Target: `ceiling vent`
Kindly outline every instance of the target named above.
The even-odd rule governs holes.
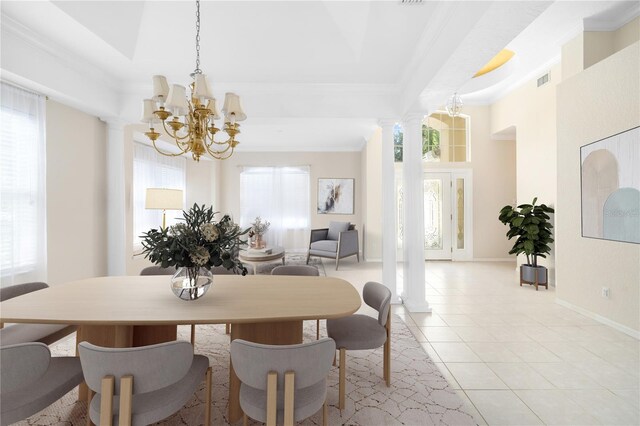
[[[539,87],[549,82],[549,73],[544,74],[544,75],[537,79],[537,87]]]
[[[424,0],[400,0],[401,4],[422,4]]]

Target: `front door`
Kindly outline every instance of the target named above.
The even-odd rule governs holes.
[[[451,260],[452,253],[451,246],[452,235],[451,188],[451,173],[446,173],[426,172],[424,182],[424,218],[425,240],[425,258],[429,260]]]

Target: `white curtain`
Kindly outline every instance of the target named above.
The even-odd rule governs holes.
[[[263,219],[269,221],[271,225],[264,238],[269,246],[281,246],[290,251],[303,251],[307,249],[310,223],[310,195],[309,166],[300,167],[243,167],[240,176],[240,223],[242,227],[249,227],[258,215]]]
[[[170,157],[159,154],[151,147],[138,143],[134,143],[133,198],[133,244],[134,250],[142,248],[140,236],[152,228],[159,228],[162,223],[162,210],[145,210],[146,188],[155,188],[178,189],[183,190],[183,196],[186,196],[186,161],[184,157]],[[182,211],[166,211],[166,220],[167,226],[177,223],[177,218],[182,217]]]
[[[1,82],[0,123],[0,264],[1,285],[5,286],[32,281],[46,281],[47,277],[46,249],[47,245],[46,232],[46,158],[45,135],[45,100],[43,96]]]

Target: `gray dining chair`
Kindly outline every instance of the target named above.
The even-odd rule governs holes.
[[[316,267],[307,265],[285,265],[281,266],[277,266],[271,271],[271,275],[277,275],[300,276],[319,276],[319,271]],[[319,318],[316,322],[316,338],[319,339],[320,337],[320,322]]]
[[[58,400],[83,381],[83,376],[80,361],[77,357],[52,357],[48,347],[45,343],[34,342],[5,346],[0,348],[0,424],[4,426],[24,419],[42,410]]]
[[[160,266],[156,265],[153,266],[145,267],[140,273],[141,276],[156,275],[173,275],[176,273],[176,269],[174,267],[170,267],[164,268]]]
[[[120,425],[145,425],[160,421],[181,409],[198,389],[203,377],[206,379],[206,399],[204,424],[209,426],[211,419],[211,369],[207,356],[194,355],[192,345],[185,341],[174,341],[152,345],[130,348],[108,348],[96,346],[87,342],[80,342],[78,349],[85,380],[90,390],[89,416],[92,422],[101,426]]]
[[[0,345],[4,346],[32,342],[40,342],[49,345],[76,331],[77,327],[73,325],[59,324],[24,324],[20,323],[0,327]],[[43,282],[29,282],[0,288],[0,302],[1,302],[33,292],[48,288],[49,286]]]
[[[375,349],[384,345],[383,360],[383,376],[387,386],[390,386],[391,376],[391,353],[390,330],[391,315],[390,311],[391,291],[385,286],[376,282],[367,282],[363,289],[363,299],[366,304],[378,311],[377,319],[367,315],[357,314],[341,318],[327,320],[327,330],[328,336],[335,340],[340,353],[339,362],[339,406],[340,410],[344,409],[345,403],[346,350],[360,350]]]
[[[244,413],[244,425],[247,426],[247,417],[273,426],[282,422],[287,426],[304,419],[323,409],[323,426],[327,424],[327,408],[326,403],[327,387],[326,378],[330,370],[336,347],[333,339],[326,338],[308,343],[293,345],[265,345],[238,339],[231,341],[231,359],[234,370],[241,382],[240,393],[240,405]]]

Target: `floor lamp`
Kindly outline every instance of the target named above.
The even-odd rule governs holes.
[[[145,209],[159,209],[163,210],[162,223],[162,229],[166,229],[166,210],[183,210],[183,191],[177,189],[155,188],[147,188],[146,192]]]

